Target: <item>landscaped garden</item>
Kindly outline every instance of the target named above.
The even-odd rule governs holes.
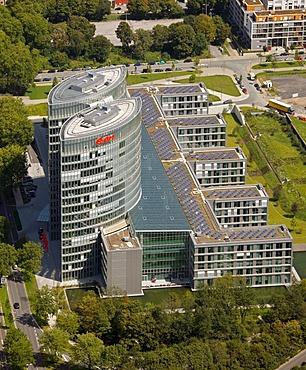
[[[227,146],[235,146],[239,145],[243,150],[247,158],[247,183],[262,183],[270,196],[269,209],[269,224],[285,224],[291,232],[295,243],[306,243],[306,217],[304,203],[305,202],[306,186],[303,182],[306,177],[306,167],[303,161],[304,154],[301,151],[300,147],[293,145],[291,137],[287,131],[288,127],[285,123],[281,123],[282,117],[275,115],[267,114],[251,116],[247,113],[256,109],[246,108],[244,111],[248,123],[257,137],[260,144],[277,174],[284,182],[282,185],[275,174],[271,169],[265,157],[260,150],[256,142],[251,136],[246,126],[241,126],[234,115],[224,115],[228,125],[227,130],[228,133]]]

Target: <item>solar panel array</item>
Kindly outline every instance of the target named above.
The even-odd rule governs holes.
[[[142,100],[142,120],[146,128],[150,128],[152,126],[156,124],[158,118],[162,116],[156,105],[154,101],[148,93],[143,89],[138,89],[140,90],[135,90],[132,92],[132,96],[135,97],[139,96]]]
[[[182,85],[178,86],[174,86],[164,87],[160,87],[159,90],[164,94],[175,94],[194,93],[200,93],[201,91],[200,87],[197,85]]]
[[[209,237],[210,241],[223,239],[226,234],[224,230],[220,230],[207,204],[195,196],[193,191],[196,186],[189,174],[186,165],[180,162],[174,162],[166,171],[166,172],[190,225],[194,232],[200,235]],[[168,160],[174,158],[176,147],[168,131],[165,127],[159,127],[155,130],[148,130],[150,137],[161,159]],[[145,88],[132,91],[132,96],[140,96],[142,100],[142,117],[144,125],[148,129],[156,125],[158,119],[161,115],[153,99]],[[260,227],[254,227],[235,230],[230,233],[229,238],[233,240],[244,240],[274,238],[283,234],[275,227],[269,226],[264,228]],[[207,198],[211,197],[228,198],[261,197],[258,189],[254,187],[244,188],[245,189],[237,188],[214,190],[207,194]],[[204,117],[199,116],[197,117],[192,117],[169,119],[168,121],[170,125],[181,125],[188,126],[197,125],[220,124],[216,116]],[[230,155],[238,155],[231,151],[224,150],[220,152],[218,151],[198,153],[188,153],[185,158],[195,156],[197,160],[224,159],[231,159]]]
[[[220,124],[220,122],[216,116],[198,116],[194,117],[190,117],[178,118],[168,119],[169,126],[170,125],[184,126],[207,125],[213,125]]]
[[[223,189],[217,190],[219,191],[214,190],[209,193],[206,194],[207,198],[213,197],[214,198],[235,198],[256,197],[260,197],[259,190],[255,187],[250,187],[252,188],[236,189]]]
[[[187,171],[185,165],[181,163],[176,163],[166,170],[166,171],[182,207],[192,228],[196,233],[201,234],[205,234],[217,239],[221,238],[222,233],[216,231],[212,229],[211,223],[201,209],[192,192],[194,188],[194,183],[189,176]]]
[[[168,160],[173,159],[176,155],[175,150],[176,152],[176,146],[171,137],[168,130],[163,128],[159,128],[150,133],[151,139],[159,156],[161,160]]]
[[[202,153],[201,152],[191,153],[186,154],[185,157],[188,160],[198,160],[202,161],[219,160],[224,160],[237,159],[238,157],[237,152],[232,150],[225,150],[221,151],[210,151],[212,152],[207,151]]]
[[[253,230],[255,229],[249,229],[237,231],[232,232],[228,235],[230,239],[236,240],[237,239],[241,240],[250,239],[255,239],[270,238],[277,237],[278,235],[277,230],[278,232],[277,228],[271,226],[263,229],[259,229]]]

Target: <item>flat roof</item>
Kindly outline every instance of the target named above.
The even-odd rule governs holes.
[[[222,187],[208,188],[202,191],[204,197],[208,200],[216,200],[231,199],[235,200],[244,198],[265,197],[269,197],[261,184],[257,184],[255,185],[246,185],[240,186]]]
[[[207,91],[204,88],[198,84],[185,84],[183,85],[179,85],[163,86],[159,86],[158,89],[157,94],[159,91],[163,95],[173,95],[171,94],[177,95],[195,93],[202,93]]]
[[[254,15],[259,17],[264,16],[268,17],[269,16],[274,17],[272,16],[280,15],[284,15],[282,16],[289,15],[306,15],[305,9],[291,9],[287,10],[270,10],[254,11]],[[296,19],[288,19],[286,20],[282,20],[285,21],[296,21]]]
[[[101,91],[105,90],[105,96],[107,95],[107,91],[112,90],[114,86],[120,84],[126,77],[126,66],[116,66],[112,67],[105,67],[94,70],[87,71],[83,71],[71,77],[56,85],[48,94],[48,104],[63,104],[69,102],[79,100],[82,96],[82,100],[88,96],[101,93]]]
[[[184,155],[187,161],[215,161],[219,160],[226,161],[240,160],[245,159],[245,157],[242,151],[239,147],[235,148],[228,148],[222,149],[224,148],[209,150],[211,149],[198,151],[189,152],[185,154]]]
[[[107,105],[102,103],[97,102],[96,106],[92,106],[76,114],[70,118],[63,124],[60,135],[62,140],[91,135],[97,131],[101,132],[101,128],[105,130],[112,130],[116,129],[135,116],[139,111],[141,107],[141,99],[129,98],[127,99],[118,99],[112,104]]]
[[[129,232],[129,230],[126,226],[126,228],[119,230],[117,230],[104,236],[105,242],[106,240],[106,245],[107,249],[111,251],[114,250],[124,250],[135,249],[139,249],[140,247],[136,239],[131,236]]]
[[[222,118],[222,116],[214,115],[202,115],[198,116],[186,117],[173,118],[169,118],[169,117],[165,118],[170,126],[197,126],[218,125],[226,125],[225,121]]]

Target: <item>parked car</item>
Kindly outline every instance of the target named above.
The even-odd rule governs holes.
[[[289,54],[289,52],[283,52],[279,55],[282,56],[288,56]]]
[[[140,63],[139,61],[135,63],[134,66],[139,67],[137,66],[141,66],[141,61]]]
[[[154,72],[163,72],[163,70],[161,69],[155,69]]]
[[[242,91],[243,93],[247,94],[248,92],[246,88],[243,88]]]
[[[225,104],[232,104],[233,103],[232,99],[227,99],[229,100],[226,100],[222,103]]]
[[[157,62],[158,65],[162,65],[167,63],[163,60],[159,60],[161,61]]]
[[[52,69],[48,70],[48,73],[56,73],[56,70],[55,69]]]
[[[62,68],[58,70],[58,72],[62,72],[66,71],[66,68]]]
[[[173,70],[170,68],[166,68],[165,71],[170,72]]]
[[[188,63],[192,62],[192,59],[188,58],[189,59],[186,59],[185,58],[184,63]]]
[[[20,304],[17,302],[15,302],[13,306],[15,310],[16,309],[19,309],[20,308]]]
[[[74,67],[76,68],[72,68],[72,71],[80,71],[82,69],[80,68]]]
[[[45,77],[44,79],[43,77],[43,82],[47,82],[51,81],[51,78],[49,77]]]
[[[131,66],[130,65],[130,63],[125,63],[124,65],[127,67]]]
[[[43,80],[40,78],[34,78],[34,82],[40,82]]]
[[[147,64],[151,65],[155,65],[156,63],[153,61],[151,61]]]

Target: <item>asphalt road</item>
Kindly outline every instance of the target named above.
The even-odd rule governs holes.
[[[33,369],[42,370],[46,369],[42,361],[39,351],[39,347],[38,340],[44,332],[39,328],[30,310],[30,308],[26,290],[21,276],[19,272],[14,272],[11,278],[7,280],[7,285],[9,296],[10,301],[12,308],[16,327],[23,331],[32,344],[34,355],[36,361],[36,365],[30,365],[27,369]],[[15,309],[13,306],[17,301],[21,307],[19,309]]]
[[[298,367],[302,365],[302,363],[306,362],[306,350],[303,350],[294,357],[292,358],[282,365],[277,369],[275,370],[291,370],[293,367],[298,366]]]

